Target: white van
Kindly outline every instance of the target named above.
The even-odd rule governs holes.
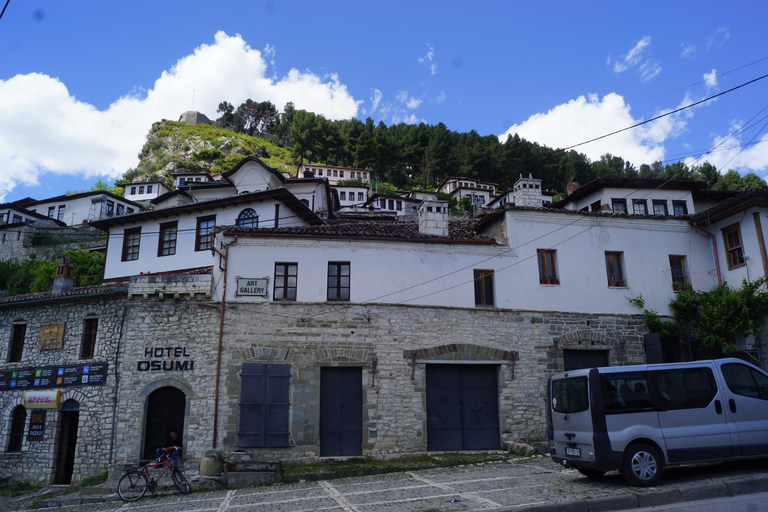
[[[547,435],[553,460],[590,477],[598,477],[611,470],[619,470],[630,484],[650,487],[661,480],[664,465],[768,456],[768,374],[743,360],[730,358],[706,361],[581,369],[557,374],[549,378],[547,388],[548,402]]]

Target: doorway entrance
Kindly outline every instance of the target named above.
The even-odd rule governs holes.
[[[154,391],[147,397],[146,418],[143,458],[148,459],[154,459],[156,450],[164,445],[172,429],[177,430],[183,441],[183,431],[185,415],[186,397],[182,391],[172,386],[165,386]]]
[[[353,456],[362,454],[362,369],[358,367],[349,368],[321,368],[320,430],[320,456]]]
[[[570,371],[585,368],[602,367],[609,366],[609,350],[589,350],[563,349],[564,367],[564,371]]]
[[[79,403],[75,400],[70,399],[64,402],[59,410],[60,420],[60,426],[58,438],[58,448],[56,458],[56,467],[54,477],[54,484],[66,485],[71,483],[74,466],[78,431],[79,409]]]
[[[426,368],[427,398],[427,450],[432,451],[486,450],[498,449],[500,444],[497,379],[498,367],[494,365],[450,365],[428,364]]]

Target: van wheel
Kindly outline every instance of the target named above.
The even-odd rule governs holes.
[[[598,478],[604,476],[605,471],[601,471],[596,469],[590,468],[577,468],[577,471],[583,475],[592,478]]]
[[[645,487],[652,486],[658,483],[662,477],[663,469],[663,463],[658,450],[651,446],[643,443],[639,443],[631,446],[625,451],[622,475],[630,484],[641,487]]]

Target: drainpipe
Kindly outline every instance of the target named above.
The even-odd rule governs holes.
[[[224,249],[224,254],[211,244],[211,248],[213,252],[218,254],[224,260],[223,275],[223,281],[221,302],[219,306],[205,303],[198,303],[199,305],[213,308],[218,310],[220,315],[216,366],[213,427],[213,435],[212,448],[217,448],[219,390],[220,378],[221,359],[223,340],[224,317],[226,300],[228,257],[229,246],[237,242],[237,236],[232,242],[223,245]]]
[[[113,462],[113,454],[116,423],[116,411],[118,400],[118,387],[120,378],[120,374],[118,370],[120,344],[123,334],[123,329],[128,309],[127,303],[125,303],[123,311],[122,320],[120,326],[115,354],[114,366],[113,371],[115,375],[115,383],[113,393],[112,420],[108,461],[108,465],[111,466]]]
[[[713,250],[715,262],[718,285],[719,288],[722,288],[722,279],[719,267],[719,260],[717,248],[715,235],[707,231],[700,227],[694,222],[693,225],[694,227],[706,235],[710,236],[712,240]]]

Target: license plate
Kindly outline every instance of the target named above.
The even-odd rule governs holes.
[[[580,449],[578,448],[572,448],[566,447],[565,451],[566,455],[571,456],[580,457]]]

